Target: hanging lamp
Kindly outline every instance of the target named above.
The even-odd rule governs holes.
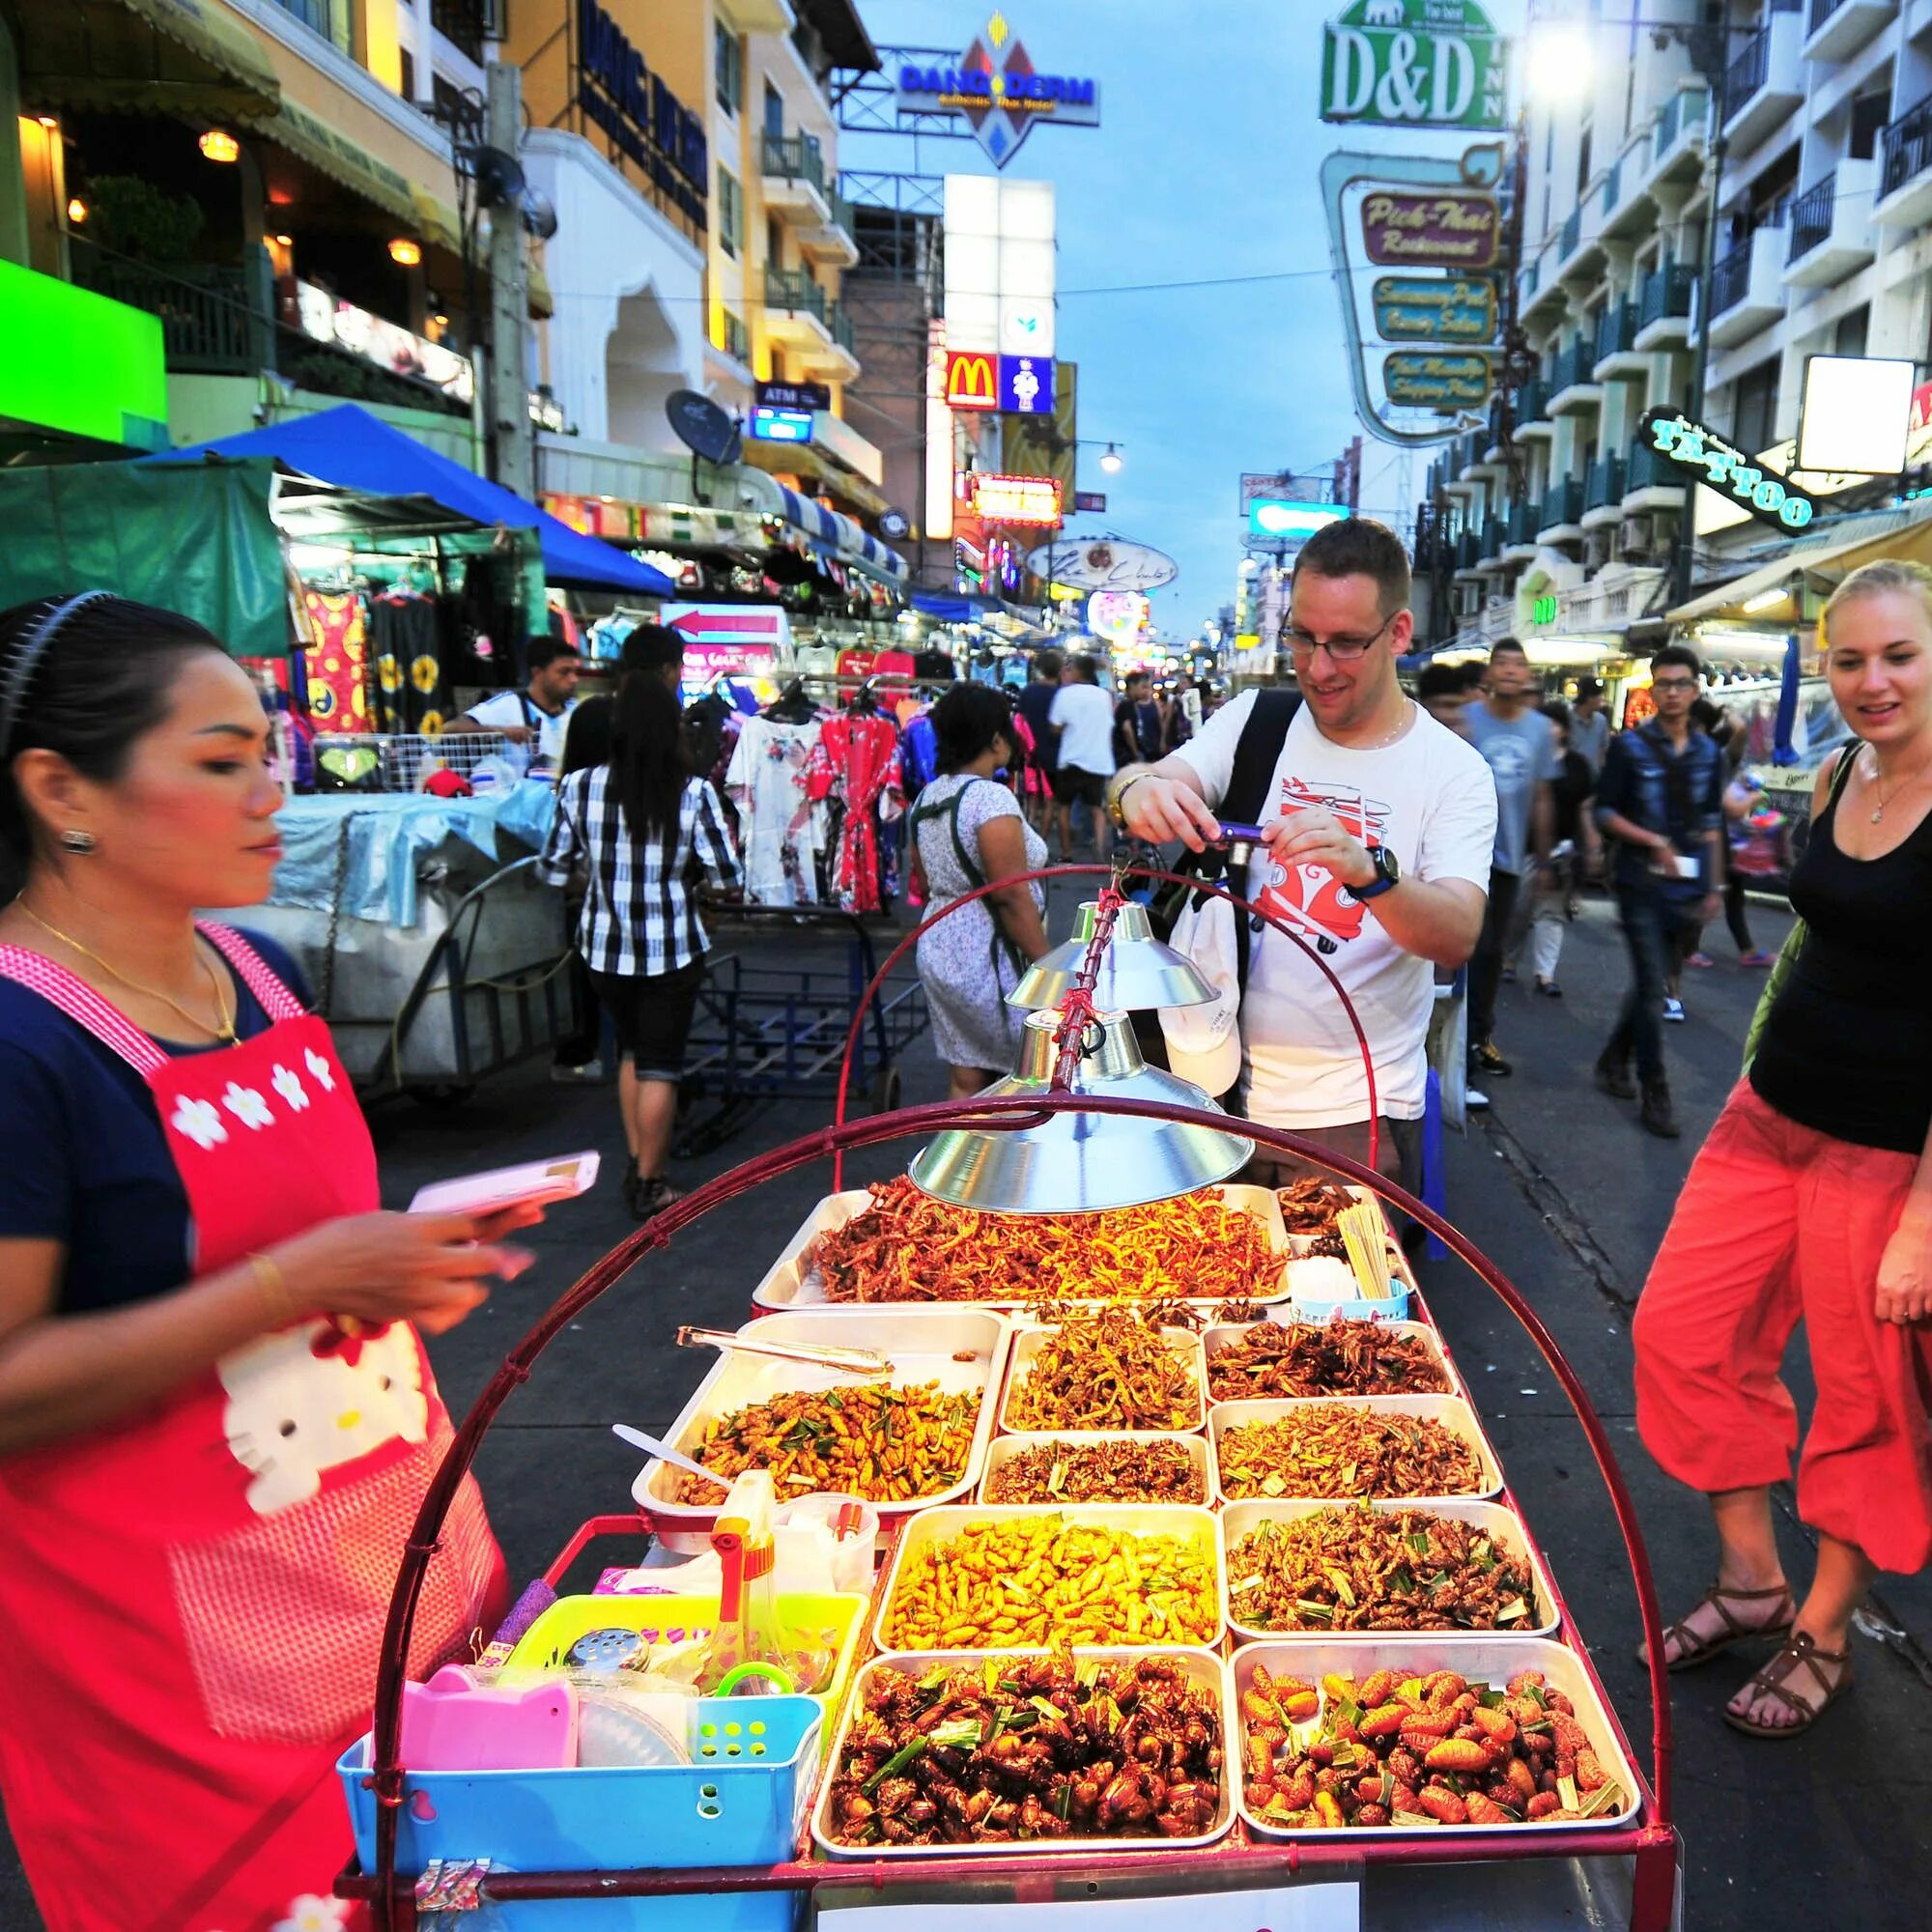
[[[1188,958],[1154,936],[1147,908],[1129,899],[1116,909],[1110,937],[1094,967],[1093,1004],[1106,1013],[1195,1006],[1214,1001],[1218,994]],[[1006,1000],[1009,1005],[1032,1011],[1060,1007],[1087,968],[1102,910],[1096,900],[1080,905],[1073,936],[1034,962]]]

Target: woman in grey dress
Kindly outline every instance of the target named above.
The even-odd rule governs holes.
[[[992,775],[1014,760],[1014,741],[1009,703],[1003,692],[963,683],[948,690],[931,711],[939,775],[923,788],[910,816],[914,855],[931,913],[989,882],[1008,880],[1046,865],[1046,845],[1025,821],[1015,795]],[[965,1098],[1012,1069],[1021,1014],[1003,1004],[1028,964],[1048,951],[1041,885],[1009,884],[946,919],[921,938],[916,953],[930,1010],[935,1045],[951,1070],[951,1097]]]

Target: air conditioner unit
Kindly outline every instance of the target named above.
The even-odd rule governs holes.
[[[1586,569],[1599,569],[1610,558],[1610,547],[1607,530],[1600,526],[1586,533],[1583,547],[1584,553],[1583,559]]]
[[[1652,548],[1652,518],[1646,514],[1623,518],[1619,530],[1617,553],[1619,557],[1626,562],[1647,561]]]

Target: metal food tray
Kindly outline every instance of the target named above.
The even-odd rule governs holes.
[[[819,1234],[841,1227],[872,1204],[870,1190],[860,1188],[829,1195],[819,1202],[753,1293],[753,1305],[763,1312],[797,1308],[827,1309],[842,1314],[924,1306],[1014,1310],[1027,1305],[1021,1296],[989,1296],[982,1301],[837,1303],[826,1301],[822,1277],[804,1270],[805,1250]],[[1283,1275],[1268,1293],[1254,1298],[1264,1306],[1285,1302],[1290,1292],[1285,1264],[1291,1252],[1274,1191],[1264,1187],[1228,1183],[1213,1188],[1229,1206],[1259,1217],[1268,1229],[1271,1248],[1284,1258]],[[1203,1307],[1216,1307],[1225,1297],[1178,1295],[1167,1298],[1198,1301]]]
[[[1043,1510],[1084,1506],[1053,1498],[1027,1505],[993,1505],[992,1482],[1001,1467],[1032,1449],[1064,1442],[1068,1448],[1083,1448],[1113,1441],[1149,1443],[1175,1442],[1182,1446],[1202,1485],[1201,1503],[1184,1507],[1208,1507],[1212,1497],[1212,1486],[1208,1444],[1205,1434],[1143,1431],[1122,1431],[1096,1435],[1066,1431],[996,1435],[988,1447],[979,1492],[981,1505]]]
[[[1538,1618],[1492,1632],[1368,1632],[1293,1631],[1242,1623],[1237,1616],[1232,1556],[1237,1544],[1262,1521],[1286,1521],[1355,1505],[1325,1500],[1251,1499],[1226,1503],[1218,1519],[1222,1547],[1222,1573],[1229,1588],[1223,1615],[1236,1641],[1304,1645],[1388,1635],[1480,1635],[1519,1643],[1527,1638],[1552,1636],[1560,1627],[1559,1602],[1540,1551],[1514,1509],[1503,1503],[1463,1499],[1410,1500],[1372,1499],[1369,1508],[1390,1514],[1421,1510],[1435,1516],[1460,1519],[1479,1525],[1530,1571],[1535,1596],[1533,1614]]]
[[[1320,1397],[1301,1399],[1249,1400],[1211,1405],[1208,1413],[1208,1436],[1212,1450],[1213,1495],[1217,1505],[1245,1500],[1300,1500],[1287,1495],[1280,1498],[1240,1498],[1228,1496],[1222,1484],[1219,1465],[1220,1434],[1232,1427],[1277,1419],[1317,1403],[1341,1403],[1350,1407],[1424,1417],[1442,1422],[1478,1452],[1485,1489],[1461,1500],[1490,1500],[1500,1494],[1504,1486],[1500,1464],[1478,1421],[1472,1406],[1465,1399],[1445,1395],[1408,1395],[1380,1397]],[[1433,1501],[1449,1499],[1438,1497],[1390,1498],[1390,1500]],[[1349,1500],[1345,1498],[1316,1498],[1320,1500]]]
[[[1346,1828],[1341,1836],[1519,1836],[1551,1829],[1571,1831],[1612,1828],[1630,1823],[1638,1814],[1640,1786],[1583,1662],[1568,1645],[1547,1638],[1499,1637],[1485,1634],[1400,1634],[1273,1641],[1245,1646],[1235,1652],[1231,1666],[1236,1710],[1259,1663],[1274,1674],[1290,1674],[1316,1681],[1332,1671],[1360,1679],[1379,1668],[1399,1669],[1406,1677],[1449,1668],[1473,1681],[1490,1681],[1499,1688],[1521,1669],[1543,1670],[1549,1689],[1564,1692],[1572,1701],[1605,1772],[1627,1795],[1623,1809],[1551,1828],[1536,1823]],[[1238,1811],[1248,1832],[1264,1839],[1293,1839],[1331,1833],[1334,1828],[1295,1831],[1264,1824],[1247,1807],[1237,1724],[1236,1762]]]
[[[1432,1359],[1450,1383],[1447,1393],[1466,1397],[1466,1389],[1436,1330],[1430,1323],[1415,1321],[1390,1321],[1384,1324],[1390,1333],[1398,1338],[1421,1340]],[[1242,1339],[1257,1323],[1211,1325],[1203,1330],[1201,1338],[1210,1373],[1208,1395],[1210,1404],[1215,1404],[1211,1383],[1211,1360],[1216,1353]],[[1322,1321],[1303,1321],[1289,1307],[1264,1318],[1282,1326],[1325,1326]],[[1321,1400],[1359,1401],[1376,1399],[1338,1393]],[[1236,1398],[1231,1400],[1264,1400],[1268,1398]]]
[[[1007,1319],[987,1310],[927,1307],[862,1310],[859,1316],[805,1310],[764,1317],[744,1325],[739,1334],[805,1346],[831,1345],[875,1349],[895,1364],[895,1383],[936,1381],[948,1392],[978,1390],[981,1398],[967,1462],[955,1483],[929,1496],[877,1505],[883,1531],[921,1509],[966,1498],[976,1488],[993,1425],[1011,1331]],[[672,1447],[690,1453],[700,1445],[712,1418],[786,1392],[847,1389],[866,1385],[834,1370],[724,1351],[663,1437]],[[667,1548],[689,1553],[708,1548],[708,1529],[719,1505],[700,1506],[673,1501],[674,1470],[657,1459],[648,1460],[632,1485],[633,1499],[658,1523]]]
[[[888,1634],[890,1619],[902,1577],[912,1556],[932,1544],[950,1542],[973,1524],[1056,1516],[1069,1525],[1109,1528],[1141,1536],[1155,1535],[1191,1536],[1201,1540],[1214,1583],[1216,1623],[1211,1634],[1197,1644],[1155,1638],[1145,1644],[1112,1646],[1126,1652],[1218,1646],[1223,1633],[1221,1614],[1227,1592],[1221,1546],[1212,1510],[1203,1505],[1124,1504],[1001,1505],[929,1507],[913,1517],[901,1534],[883,1588],[879,1592],[872,1636],[876,1649],[883,1653],[895,1649]],[[1009,1644],[1002,1647],[1019,1650],[1030,1646]]]
[[[1236,1813],[1236,1728],[1227,1665],[1210,1648],[1175,1645],[1152,1651],[1085,1646],[1071,1652],[1076,1662],[1119,1662],[1156,1654],[1183,1661],[1192,1682],[1213,1690],[1222,1712],[1223,1772],[1220,1802],[1211,1830],[1197,1836],[1136,1838],[1092,1836],[925,1847],[848,1846],[838,1843],[828,1831],[831,1793],[853,1721],[862,1709],[866,1687],[874,1673],[890,1667],[917,1677],[932,1667],[980,1667],[991,1659],[1037,1659],[1039,1650],[933,1651],[884,1654],[868,1662],[857,1676],[831,1750],[812,1812],[811,1837],[822,1854],[837,1861],[915,1861],[919,1859],[1028,1855],[1084,1856],[1099,1852],[1204,1849],[1229,1833]]]
[[[1009,1421],[1008,1408],[1016,1386],[1026,1378],[1034,1361],[1060,1324],[1017,1323],[1014,1330],[1006,1383],[999,1410],[1000,1435],[1045,1435],[1078,1441],[1090,1441],[1123,1433],[1118,1428],[1103,1426],[1089,1428],[1056,1426],[1049,1430],[1016,1428]],[[1161,1434],[1199,1434],[1206,1426],[1208,1400],[1204,1350],[1200,1335],[1189,1328],[1161,1327],[1159,1336],[1184,1357],[1199,1401],[1195,1420]]]

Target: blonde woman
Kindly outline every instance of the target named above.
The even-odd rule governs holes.
[[[1855,741],[1818,775],[1809,845],[1792,875],[1790,899],[1806,923],[1806,939],[1764,1023],[1756,1055],[1698,1154],[1639,1304],[1634,1328],[1638,1430],[1662,1467],[1710,1497],[1719,1545],[1716,1584],[1665,1635],[1668,1667],[1689,1668],[1747,1638],[1785,1639],[1725,1707],[1733,1726],[1767,1739],[1798,1736],[1851,1684],[1850,1620],[1877,1570],[1915,1573],[1932,1557],[1932,1452],[1924,1392],[1932,1383],[1932,1013],[1925,977],[1932,952],[1932,571],[1883,561],[1852,573],[1825,610],[1826,673]],[[1789,1336],[1804,1320],[1818,1397],[1798,1467],[1799,1513],[1819,1534],[1816,1575],[1801,1605],[1788,1585],[1775,1540],[1768,1486],[1786,1477],[1799,1437],[1796,1408],[1777,1373]]]

